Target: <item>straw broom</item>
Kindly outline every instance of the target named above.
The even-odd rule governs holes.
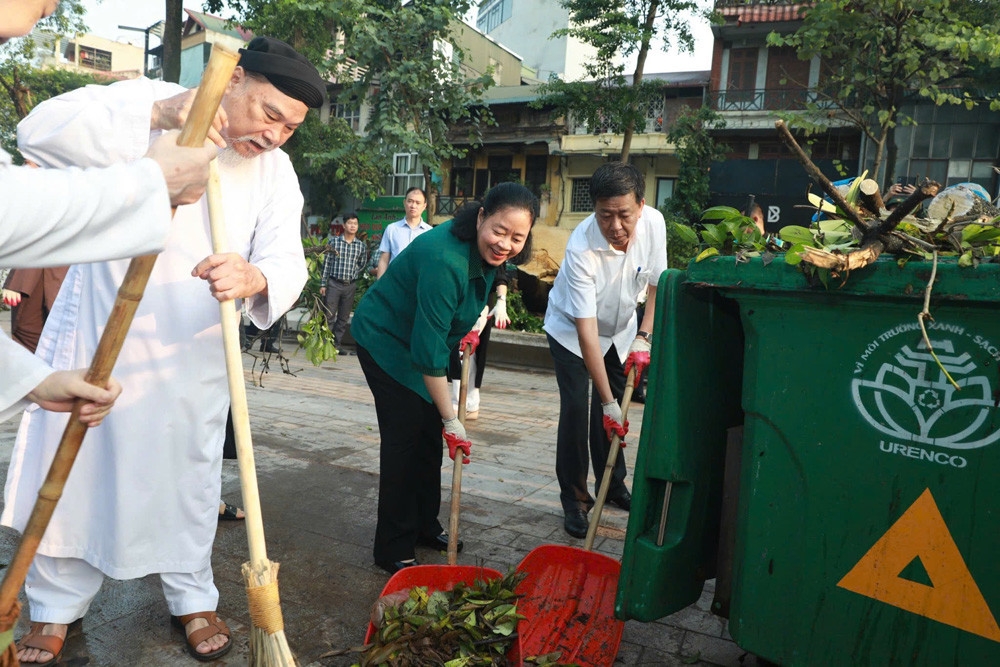
[[[17,596],[25,580],[27,572],[61,496],[87,429],[79,420],[80,411],[85,401],[77,399],[45,480],[41,488],[17,549],[0,585],[0,643],[6,643],[0,658],[0,667],[13,667],[19,665],[12,631],[21,611]],[[87,382],[103,388],[107,384],[156,260],[156,255],[142,255],[131,260],[86,377]],[[199,147],[203,145],[238,59],[237,55],[213,44],[212,53],[188,117],[177,140],[178,146]]]
[[[241,350],[239,339],[239,323],[235,300],[220,302],[220,311],[234,430],[248,540],[250,560],[242,565],[242,571],[247,592],[251,625],[249,666],[254,667],[284,667],[298,664],[288,645],[284,630],[277,579],[279,564],[268,560],[266,550],[251,435]],[[221,199],[221,188],[217,162],[210,163],[210,173],[207,191],[213,249],[215,253],[227,252],[228,243]]]

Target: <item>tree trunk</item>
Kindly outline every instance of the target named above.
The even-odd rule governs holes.
[[[644,67],[650,44],[650,36],[653,32],[660,0],[651,0],[643,28],[643,36],[637,58],[636,67],[633,76],[633,89],[635,93],[630,103],[628,118],[624,132],[622,148],[620,158],[621,162],[628,162],[632,137],[634,132],[636,119],[636,109],[638,102],[638,96],[643,76]]]
[[[886,148],[885,167],[884,172],[885,176],[884,183],[887,189],[895,179],[895,171],[898,153],[898,149],[895,138],[895,117],[893,117],[886,134],[885,144]]]
[[[162,76],[164,81],[178,83],[180,78],[181,35],[183,23],[183,0],[165,0],[165,22],[162,40],[163,52]]]

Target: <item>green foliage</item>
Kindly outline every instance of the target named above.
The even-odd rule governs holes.
[[[560,0],[560,4],[569,11],[572,27],[555,31],[553,37],[572,36],[597,49],[596,57],[583,63],[589,81],[564,82],[554,78],[540,88],[542,95],[533,106],[539,108],[550,106],[558,113],[573,113],[578,120],[593,128],[606,124],[614,131],[625,135],[620,159],[627,160],[631,135],[635,128],[643,126],[645,121],[644,109],[650,96],[662,97],[662,85],[641,82],[646,55],[653,40],[659,37],[666,51],[676,47],[682,52],[693,52],[694,42],[690,27],[690,16],[709,16],[694,0]],[[638,51],[638,58],[631,82],[626,82],[624,60]]]
[[[712,162],[722,160],[728,149],[715,140],[711,131],[725,128],[725,122],[719,114],[704,106],[695,110],[685,107],[668,133],[668,141],[676,146],[679,165],[678,178],[674,193],[667,205],[667,213],[689,223],[697,221],[700,213],[710,199],[709,182],[709,170]]]
[[[667,227],[667,249],[668,267],[682,269],[686,267],[698,252],[699,239],[697,234],[692,228],[675,218],[664,215]]]
[[[976,105],[975,96],[952,90],[983,74],[977,70],[985,66],[993,69],[1000,60],[1000,40],[996,30],[977,26],[966,19],[980,20],[984,13],[996,20],[998,3],[943,0],[818,0],[806,11],[802,26],[792,35],[769,34],[768,45],[794,47],[803,61],[819,56],[824,69],[816,100],[809,104],[808,112],[788,116],[790,121],[810,129],[828,128],[828,120],[833,113],[861,131],[875,144],[873,176],[878,179],[884,156],[893,156],[894,128],[901,124],[913,124],[915,120],[900,111],[904,104],[921,96],[938,104]],[[885,164],[885,184],[894,178],[895,164]]]
[[[316,162],[318,169],[332,169],[332,176],[360,199],[381,193],[392,153],[417,153],[428,182],[443,160],[465,154],[446,140],[450,124],[466,123],[474,140],[480,124],[490,122],[491,114],[481,103],[484,91],[494,82],[489,72],[469,79],[462,70],[463,53],[456,47],[442,48],[451,42],[452,30],[471,7],[471,0],[413,0],[405,4],[391,0],[334,0],[326,3],[304,0],[208,0],[209,10],[218,11],[225,5],[236,12],[240,23],[260,34],[269,34],[286,40],[317,64],[323,75],[339,82],[338,102],[351,106],[367,104],[369,112],[364,136],[338,134],[342,140],[308,148],[308,157]]]
[[[316,112],[311,111],[283,148],[289,155],[298,175],[309,179],[307,207],[314,213],[332,217],[339,209],[338,202],[346,200],[352,195],[360,199],[372,198],[380,194],[384,178],[390,168],[390,162],[382,153],[375,154],[352,151],[356,137],[349,126],[342,119],[331,117],[327,123],[323,123]]]
[[[323,250],[326,241],[316,237],[307,237],[302,240],[307,264],[308,277],[297,305],[308,310],[308,318],[302,326],[297,338],[300,348],[304,350],[307,358],[313,365],[320,366],[324,361],[336,359],[336,350],[333,333],[327,320],[324,299],[319,292],[322,285]]]
[[[0,147],[13,155],[18,164],[22,161],[16,150],[16,125],[36,104],[49,98],[99,80],[86,74],[46,68],[37,68],[31,64],[36,50],[43,42],[53,41],[58,35],[86,30],[82,18],[85,11],[80,0],[67,0],[59,4],[53,14],[37,24],[36,31],[24,37],[16,38],[5,44],[0,45],[0,140]]]
[[[472,584],[459,583],[448,591],[429,591],[426,586],[417,586],[394,595],[392,599],[397,604],[390,604],[384,599],[380,602],[383,612],[371,644],[365,647],[358,665],[443,665],[447,667],[468,667],[482,665],[504,665],[506,653],[522,615],[517,612],[517,596],[513,591],[526,575],[522,573],[513,572],[499,579],[477,580]]]
[[[522,331],[536,333],[542,332],[543,318],[530,312],[525,308],[520,290],[509,289],[507,296],[507,314],[511,321],[509,326],[510,330]]]
[[[745,261],[752,257],[764,256],[767,263],[773,258],[774,252],[779,249],[772,239],[761,234],[753,220],[732,207],[716,206],[705,210],[702,217],[702,223],[700,227],[701,249],[694,261],[700,261],[719,254],[735,255],[738,261]],[[684,237],[690,240],[695,233],[691,228],[677,225]]]
[[[22,161],[16,150],[16,127],[18,122],[39,103],[57,95],[94,83],[107,83],[87,73],[49,68],[34,68],[24,63],[0,62],[0,85],[7,94],[0,97],[0,147],[12,154],[19,163]]]
[[[572,114],[576,122],[584,124],[594,132],[599,127],[606,126],[614,133],[623,134],[631,122],[633,127],[643,127],[645,123],[645,109],[652,100],[663,98],[663,85],[655,82],[643,82],[638,87],[628,85],[624,76],[619,73],[594,81],[567,82],[554,78],[539,87],[539,97],[529,104],[534,108],[550,108],[557,115]]]

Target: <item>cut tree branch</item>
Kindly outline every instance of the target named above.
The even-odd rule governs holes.
[[[881,223],[876,225],[876,233],[883,234],[893,231],[903,219],[907,215],[917,208],[924,200],[931,198],[937,195],[940,189],[940,184],[933,181],[925,180],[925,182],[919,187],[905,200],[895,207],[887,218]]]
[[[849,204],[837,188],[819,169],[797,143],[784,121],[779,119],[775,122],[775,126],[782,140],[796,156],[812,180],[818,184],[850,221],[865,233],[869,232],[870,226],[861,217],[859,213],[853,206]]]

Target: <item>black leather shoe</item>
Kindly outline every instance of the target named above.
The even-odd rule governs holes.
[[[582,538],[586,537],[588,529],[588,523],[587,514],[581,509],[565,510],[564,527],[567,533],[576,538]]]
[[[447,532],[443,532],[435,537],[430,537],[422,536],[418,537],[417,544],[421,546],[427,547],[441,551],[447,551],[448,547],[449,537]],[[463,540],[459,539],[457,545],[457,551],[461,552],[464,546]]]
[[[388,562],[376,562],[376,565],[390,574],[394,574],[408,567],[419,565],[419,564],[415,559],[412,561],[395,561],[390,563]]]
[[[631,495],[629,491],[625,490],[619,495],[613,498],[608,498],[608,502],[628,512],[631,510]]]

